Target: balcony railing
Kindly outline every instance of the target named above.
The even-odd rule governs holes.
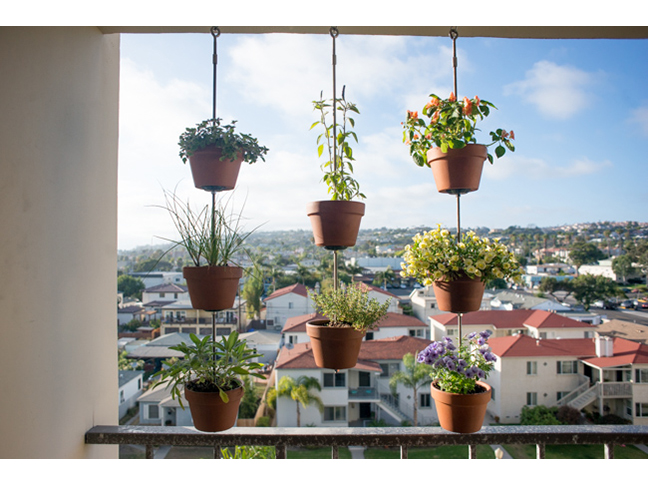
[[[275,446],[277,459],[286,459],[287,447],[303,447],[307,446],[332,447],[331,458],[338,459],[338,447],[356,446],[375,447],[400,447],[401,459],[407,459],[409,448],[454,445],[464,445],[468,447],[469,458],[476,458],[477,445],[506,444],[536,444],[536,458],[545,458],[545,445],[568,444],[603,444],[605,459],[612,459],[614,455],[614,444],[648,444],[648,426],[618,425],[584,425],[579,426],[487,426],[473,434],[458,434],[446,431],[438,427],[337,428],[312,427],[296,428],[268,427],[235,427],[224,432],[212,433],[201,432],[192,427],[124,426],[95,426],[86,433],[85,442],[89,444],[129,444],[146,446],[146,458],[153,458],[155,448],[163,445],[178,446],[212,447],[214,451],[214,458],[220,458],[220,448],[239,446]]]

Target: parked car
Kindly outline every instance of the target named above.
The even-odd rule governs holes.
[[[625,300],[620,303],[619,307],[623,309],[634,309],[635,307],[634,303],[630,300]]]

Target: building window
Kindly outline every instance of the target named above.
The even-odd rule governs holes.
[[[457,330],[455,329],[447,329],[447,336],[449,337],[456,336],[457,334]]]
[[[629,399],[624,400],[625,410],[626,417],[630,418],[631,420],[632,416],[632,401]]]
[[[636,413],[636,417],[648,417],[648,403],[635,403]]]
[[[635,378],[636,383],[648,383],[648,369],[636,369],[635,371],[635,375],[636,379]]]
[[[529,406],[533,406],[537,405],[537,392],[527,392],[527,396],[526,405]]]
[[[120,392],[120,403],[123,403],[125,400],[124,396],[124,392],[122,389]]]
[[[374,333],[372,332],[367,332],[365,336],[365,340],[368,341],[370,341],[374,339]]]
[[[141,378],[138,378],[137,385],[137,389],[139,390],[141,389],[141,385],[142,383]]]
[[[165,293],[161,292],[163,293],[159,293],[159,297],[162,298],[166,297],[165,296]]]
[[[400,370],[400,364],[398,363],[381,363],[380,365],[382,369],[382,371],[380,375],[382,377],[386,377],[390,376]]]
[[[324,373],[323,379],[324,387],[346,387],[346,373]]]
[[[152,404],[148,406],[148,418],[151,419],[159,419],[159,410],[157,405],[153,404]]]
[[[570,393],[569,391],[558,391],[557,394],[557,401],[561,400],[562,399]]]
[[[409,330],[409,336],[414,337],[422,337],[423,335],[423,331],[420,329],[417,329],[413,330]]]
[[[495,395],[496,397],[495,389],[492,385],[491,387],[491,400],[494,401],[496,400]]]
[[[293,309],[293,302],[289,302],[288,305],[288,309]]]
[[[533,361],[527,361],[526,366],[526,374],[529,375],[537,375],[537,362]]]
[[[539,338],[542,339],[546,339],[547,337],[547,333],[545,332],[540,332],[539,334]]]
[[[419,408],[430,408],[431,406],[431,394],[429,393],[421,393],[419,396]]]
[[[292,344],[296,344],[298,341],[298,336],[294,335],[290,335],[289,338],[289,343]]]
[[[557,374],[576,374],[578,371],[578,361],[557,361]]]
[[[431,309],[435,309],[435,303],[431,303],[430,306]]]
[[[332,406],[330,407],[324,407],[324,421],[346,421],[346,406]]]

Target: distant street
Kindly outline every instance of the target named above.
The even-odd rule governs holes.
[[[594,308],[590,308],[590,312],[604,316],[608,319],[615,319],[628,321],[648,326],[648,310],[626,310],[624,309],[610,310]]]

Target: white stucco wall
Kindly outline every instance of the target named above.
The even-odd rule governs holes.
[[[283,327],[289,318],[312,313],[314,312],[314,307],[311,299],[295,293],[291,293],[272,298],[266,302],[266,319],[273,319],[275,326]]]
[[[117,184],[119,36],[102,34],[96,27],[48,28],[0,27],[0,35],[0,197],[0,256],[5,284],[0,291],[3,336],[0,342],[0,387],[7,392],[0,395],[0,458],[117,458],[118,446],[85,445],[84,433],[94,425],[118,424],[118,384],[116,343]]]

